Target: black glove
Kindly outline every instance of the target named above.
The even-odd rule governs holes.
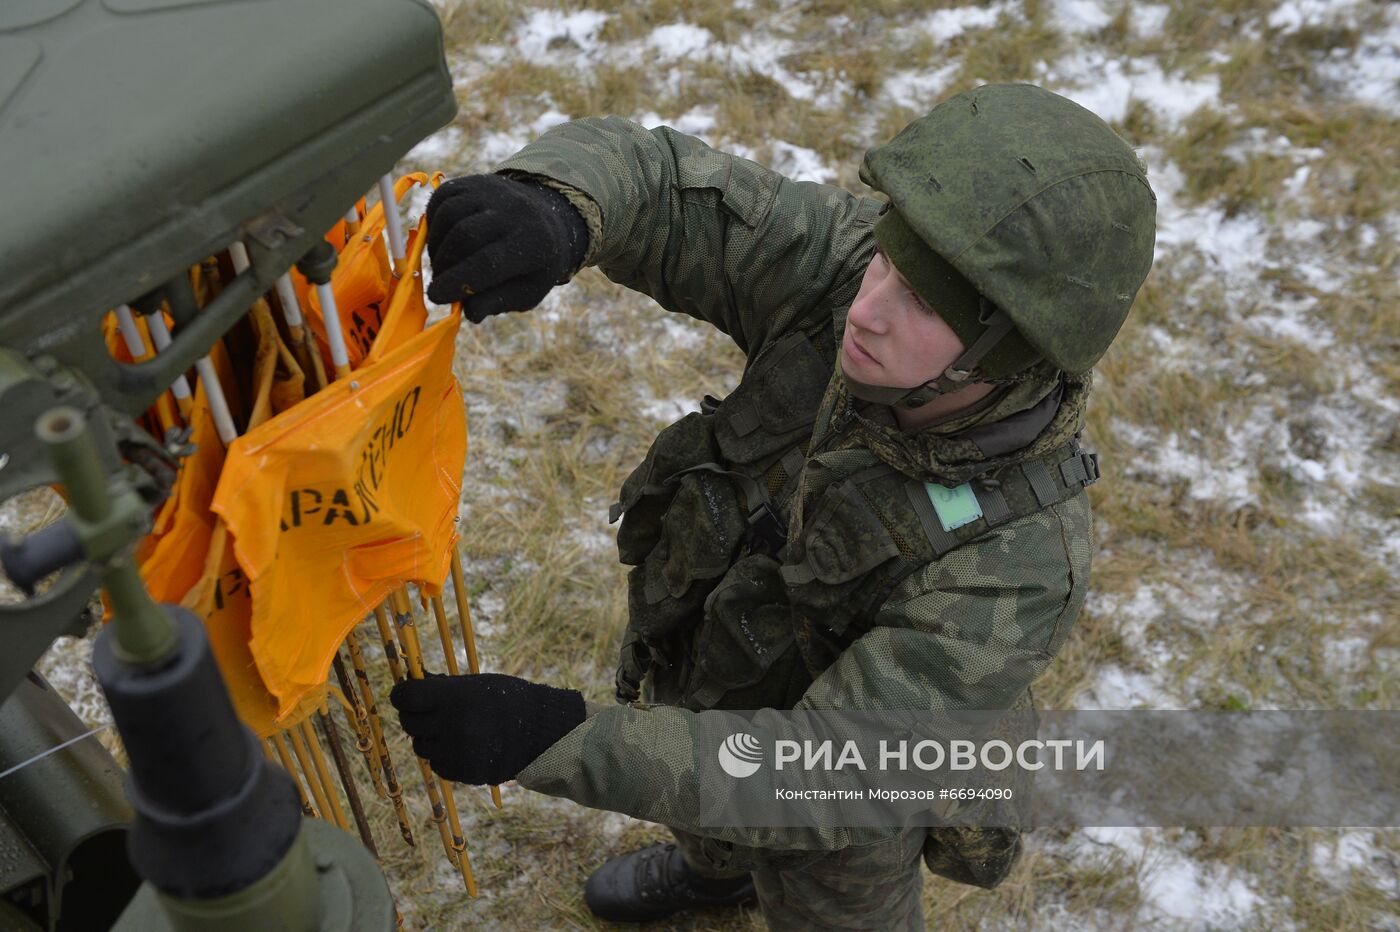
[[[414,754],[430,762],[432,769],[444,778],[467,784],[498,784],[512,779],[550,746],[586,719],[585,703],[579,691],[558,688],[506,675],[490,673],[458,676],[430,675],[422,680],[406,680],[394,686],[389,699],[398,712],[401,724],[413,739]]]
[[[589,238],[585,220],[561,192],[536,184],[496,175],[474,175],[448,180],[434,192],[425,210],[429,228],[427,245],[434,273],[427,295],[439,305],[461,301],[465,316],[476,324],[497,313],[528,310],[539,304],[554,285],[565,283],[586,254]]]

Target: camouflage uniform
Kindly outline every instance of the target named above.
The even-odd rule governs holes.
[[[874,250],[872,228],[884,205],[830,186],[793,181],[665,127],[650,131],[618,118],[580,120],[552,130],[499,168],[557,186],[583,213],[593,239],[585,262],[670,309],[713,323],[733,339],[749,360],[739,387],[664,430],[622,490],[619,552],[630,571],[630,619],[618,678],[620,698],[630,698],[644,675],[649,706],[618,706],[593,715],[518,774],[525,787],[675,827],[688,862],[703,874],[753,870],[766,919],[773,928],[921,928],[919,859],[944,876],[988,887],[1002,880],[1020,850],[1019,833],[1008,829],[705,828],[694,823],[705,793],[693,763],[696,757],[688,721],[726,709],[1009,709],[1028,702],[1028,690],[1066,640],[1083,603],[1091,552],[1090,507],[1082,488],[1098,474],[1076,447],[1090,377],[1064,377],[1045,364],[1034,381],[1002,392],[945,423],[905,434],[886,408],[854,400],[833,368],[847,313]],[[951,533],[938,525],[927,496],[971,480],[988,502],[986,518]]]

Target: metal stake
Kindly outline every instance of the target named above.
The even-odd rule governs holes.
[[[283,769],[291,776],[296,786],[304,815],[313,818],[318,817],[318,813],[312,806],[297,770],[293,762],[282,733],[278,732],[273,734],[268,740],[272,742]]]
[[[350,652],[355,676],[367,714],[372,735],[382,767],[386,791],[394,808],[401,835],[410,847],[416,846],[408,814],[402,798],[402,792],[383,732],[382,724],[373,690],[369,680],[358,638],[358,633],[352,630],[346,642]]]
[[[454,551],[450,560],[451,576],[459,617],[459,625],[463,634],[468,664],[468,669],[471,674],[478,674],[480,670],[467,596],[467,589],[460,563],[460,558],[454,545]],[[504,808],[499,787],[492,784],[490,792],[493,803],[498,809]]]
[[[401,277],[404,269],[404,261],[406,254],[406,242],[394,190],[392,175],[386,174],[379,179],[378,186],[393,263],[393,273],[396,278]]]
[[[449,781],[435,777],[427,761],[417,758],[432,808],[433,820],[437,825],[450,863],[460,871],[469,894],[476,898],[477,889],[459,820],[454,798]],[[398,589],[391,596],[400,641],[411,679],[423,679],[424,672],[411,604],[404,589]]]
[[[344,790],[355,823],[363,843],[377,859],[379,855],[353,778],[350,772],[338,731],[330,715],[327,705],[323,703],[317,714],[319,728],[323,737],[331,752],[332,759]]]
[[[338,651],[333,660],[333,666],[342,694],[351,707],[346,713],[356,734],[356,747],[364,757],[377,796],[382,799],[387,797],[381,774],[377,747],[371,734],[368,721],[368,713],[346,670]]]

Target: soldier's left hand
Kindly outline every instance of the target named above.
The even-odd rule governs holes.
[[[391,692],[390,701],[398,711],[401,724],[412,738],[415,755],[428,761],[436,773],[448,779],[467,784],[498,784],[514,778],[551,745],[586,719],[585,700],[578,691],[553,687],[506,675],[486,673],[460,676],[431,675],[424,679],[400,682]]]

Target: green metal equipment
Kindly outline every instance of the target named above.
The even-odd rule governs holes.
[[[0,198],[7,210],[0,232],[0,502],[41,486],[60,486],[70,505],[64,521],[0,548],[6,573],[25,597],[0,605],[0,773],[0,928],[241,929],[387,929],[395,922],[386,884],[361,842],[327,824],[306,822],[284,774],[271,768],[232,711],[197,619],[149,600],[131,559],[175,473],[182,440],[154,441],[132,422],[215,344],[412,145],[456,115],[436,14],[421,0],[24,0],[0,5]],[[105,589],[115,619],[100,638],[94,660],[132,764],[123,798],[119,768],[91,737],[51,751],[84,733],[80,722],[31,669],[57,636],[88,631],[99,584]],[[143,364],[118,364],[105,347],[101,320],[116,307],[149,305],[166,294],[175,325],[170,346]],[[226,249],[249,262],[202,311],[186,300],[189,267]]]

